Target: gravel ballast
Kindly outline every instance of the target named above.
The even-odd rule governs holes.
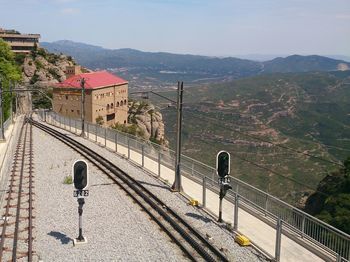
[[[70,175],[73,162],[78,159],[83,159],[80,155],[59,141],[39,130],[34,127],[35,180],[36,204],[36,234],[35,249],[43,261],[188,261],[180,250],[154,222],[117,186],[100,171],[90,163],[90,179],[89,184],[90,196],[86,198],[83,217],[83,234],[89,240],[87,244],[77,247],[73,247],[71,239],[78,236],[78,223],[77,200],[73,196],[73,186],[62,183],[65,176]],[[209,237],[211,242],[224,251],[230,261],[267,261],[267,259],[252,247],[242,247],[235,243],[233,234],[227,230],[201,209],[187,205],[188,200],[179,193],[171,193],[169,187],[151,175],[114,153],[92,142],[74,135],[61,129],[55,128],[88,146],[101,155],[107,158],[126,172],[139,180],[185,219],[196,227],[204,235]]]

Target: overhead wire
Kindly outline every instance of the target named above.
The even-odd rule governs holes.
[[[271,141],[252,135],[242,131],[234,129],[230,129],[230,131],[234,132],[239,134],[253,139],[262,142],[270,144],[274,146],[300,154],[325,162],[342,167],[344,165],[340,163],[335,161],[326,159],[318,156],[295,149],[288,146],[283,145],[274,143]],[[221,121],[214,118],[208,117],[201,114],[196,114],[192,112],[186,108],[187,109],[187,113],[189,113],[193,115],[197,118],[199,118],[218,123],[227,127],[234,127],[234,125],[228,123],[224,123]]]
[[[240,160],[248,163],[254,166],[269,172],[282,178],[290,181],[295,183],[299,185],[307,188],[313,190],[313,191],[321,194],[326,196],[330,196],[330,195],[318,190],[315,188],[311,186],[301,182],[293,178],[287,176],[283,174],[265,166],[263,166],[257,163],[242,157],[241,157],[236,154],[235,153],[234,158],[240,159]],[[201,141],[206,144],[211,145],[208,141],[202,140]]]

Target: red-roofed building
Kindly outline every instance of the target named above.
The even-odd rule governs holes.
[[[79,119],[81,116],[81,81],[84,77],[85,83],[85,120],[96,124],[96,120],[102,120],[104,126],[110,126],[116,123],[127,124],[128,98],[128,82],[121,78],[105,71],[98,71],[100,72],[85,73],[74,75],[62,82],[55,85],[53,91],[53,110],[58,113],[65,116]]]

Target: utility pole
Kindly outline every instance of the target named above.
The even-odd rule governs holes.
[[[81,85],[81,90],[82,88],[81,93],[82,91],[81,96],[81,116],[82,124],[81,131],[82,129],[81,136],[82,137],[86,136],[85,135],[84,129],[85,115],[85,80],[86,79],[82,78],[80,83]]]
[[[172,188],[173,191],[180,192],[182,188],[181,181],[181,174],[180,170],[181,160],[181,149],[182,119],[182,115],[183,95],[183,82],[178,82],[177,103],[177,139],[176,150],[175,171],[175,179]]]
[[[2,94],[3,94],[1,78],[0,79],[0,141],[4,141],[5,140],[4,131],[4,121],[3,102],[3,98]]]

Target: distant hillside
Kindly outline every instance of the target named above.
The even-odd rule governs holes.
[[[150,85],[155,86],[160,85],[172,84],[178,80],[182,80],[188,83],[229,81],[235,79],[267,73],[276,72],[298,72],[343,70],[350,67],[350,63],[325,57],[317,56],[292,56],[284,58],[278,58],[265,62],[260,62],[230,57],[223,58],[193,55],[183,55],[167,53],[158,53],[146,52],[130,49],[119,49],[113,50],[91,45],[64,40],[51,43],[41,43],[42,46],[52,52],[65,54],[73,56],[79,63],[86,67],[93,69],[108,69],[137,84],[145,86]]]
[[[285,58],[279,57],[269,61],[262,63],[264,64],[264,68],[263,72],[267,73],[276,72],[280,72],[284,73],[289,72],[298,72],[319,71],[323,71],[346,70],[350,70],[350,64],[344,61],[340,60],[331,59],[331,58],[314,55],[308,56],[307,57],[298,55],[293,55]]]
[[[340,162],[350,155],[350,102],[350,71],[345,72],[303,73],[290,73],[286,74],[278,73],[241,79],[227,83],[202,85],[198,87],[187,88],[184,99],[183,153],[211,165],[215,165],[215,155],[219,150],[228,150],[232,155],[232,175],[239,177],[243,180],[292,203],[302,207],[306,196],[312,192],[327,173],[339,168],[338,166],[307,155],[311,154],[330,161]],[[175,135],[176,111],[170,108],[163,111],[166,130],[171,146],[175,145]],[[280,146],[274,146],[266,141],[270,141]]]

